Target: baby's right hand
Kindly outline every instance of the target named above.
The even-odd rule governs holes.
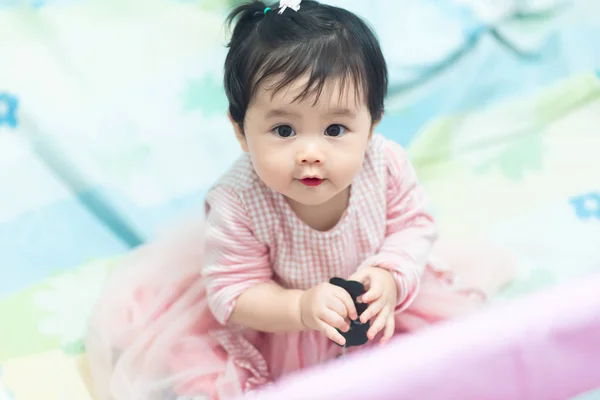
[[[328,283],[323,283],[303,293],[300,303],[302,323],[308,328],[320,331],[330,339],[342,346],[345,345],[345,339],[335,328],[339,329],[343,332],[347,332],[349,328],[349,324],[347,318],[354,320],[358,318],[354,304],[348,292],[341,288]]]

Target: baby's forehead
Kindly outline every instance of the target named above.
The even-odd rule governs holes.
[[[258,106],[267,106],[278,105],[282,106],[295,104],[300,105],[310,105],[315,107],[336,108],[352,109],[356,110],[367,106],[366,99],[362,89],[362,85],[358,85],[353,79],[333,78],[328,79],[319,86],[315,84],[309,87],[310,81],[310,76],[303,76],[283,85],[280,77],[270,77],[266,79],[258,86],[254,96],[253,102]]]

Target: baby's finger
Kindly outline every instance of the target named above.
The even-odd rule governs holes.
[[[370,303],[376,300],[382,296],[383,290],[383,285],[378,284],[377,282],[373,282],[372,285],[367,292],[363,294],[360,298],[361,302],[368,303]]]
[[[370,304],[366,310],[361,314],[360,319],[360,320],[363,324],[370,320],[376,315],[378,315],[381,311],[384,305],[384,301],[379,300]]]
[[[367,336],[369,340],[373,340],[377,335],[385,326],[387,322],[389,313],[385,307],[377,316],[371,326],[368,332],[367,331]]]
[[[344,337],[333,327],[322,321],[319,321],[319,325],[321,326],[321,330],[326,337],[327,337],[331,340],[342,346],[344,346],[346,342]]]
[[[333,310],[327,308],[322,314],[320,318],[323,322],[344,332],[348,331],[350,327],[348,323],[345,318],[340,315]]]
[[[352,299],[348,293],[343,288],[338,288],[335,293],[336,297],[344,304],[346,313],[344,314],[340,314],[344,317],[348,317],[352,320],[356,320],[358,317],[357,312]]]
[[[348,316],[348,312],[346,304],[340,299],[338,298],[336,293],[336,295],[329,300],[328,301],[326,305],[326,307],[332,310],[338,314],[343,318],[345,318]]]
[[[347,279],[349,280],[356,281],[360,282],[364,284],[366,282],[368,275],[368,268],[364,268],[356,272]]]
[[[383,344],[384,343],[391,339],[394,333],[395,329],[395,318],[393,313],[390,313],[388,316],[386,325],[385,326],[383,336],[380,342]]]

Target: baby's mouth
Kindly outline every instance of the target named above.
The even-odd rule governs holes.
[[[304,186],[314,187],[319,186],[324,180],[320,178],[314,177],[308,177],[300,180],[302,184],[306,185]]]

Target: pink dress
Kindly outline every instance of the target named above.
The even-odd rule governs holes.
[[[211,399],[229,398],[255,389],[289,373],[334,359],[342,350],[319,332],[263,333],[231,325],[228,321],[238,295],[255,284],[272,280],[287,288],[308,289],[335,276],[346,278],[362,267],[377,266],[392,271],[397,279],[399,294],[396,316],[396,333],[411,331],[431,323],[471,311],[481,303],[481,296],[472,296],[481,287],[463,291],[454,285],[452,272],[446,267],[433,261],[431,255],[437,233],[432,219],[426,210],[425,198],[404,150],[398,144],[374,135],[362,169],[352,184],[348,208],[337,225],[327,232],[313,230],[297,217],[282,195],[267,188],[255,174],[248,156],[243,155],[207,194],[205,222],[196,224],[177,238],[161,241],[134,252],[127,261],[128,266],[113,278],[93,315],[87,347],[93,378],[100,400],[141,400],[166,399],[202,394]],[[506,280],[507,262],[500,266],[495,262],[497,280]]]

